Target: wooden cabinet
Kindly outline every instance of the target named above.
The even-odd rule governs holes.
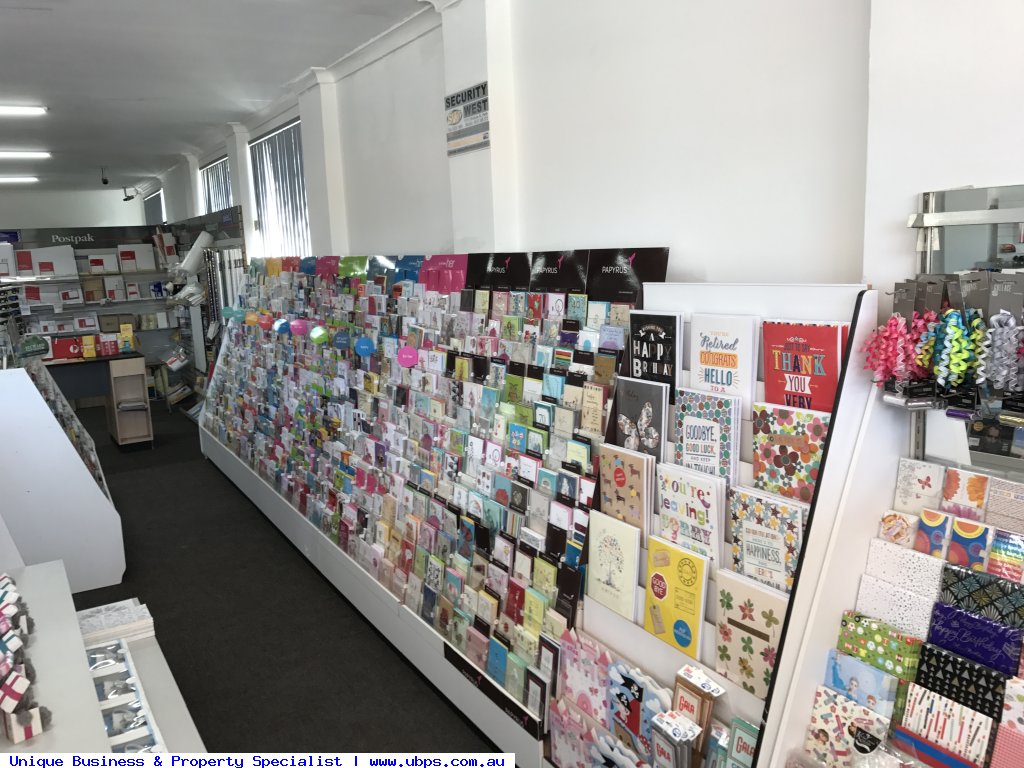
[[[152,441],[153,435],[146,376],[145,357],[139,357],[109,361],[110,393],[107,400],[108,427],[112,438],[118,445]]]

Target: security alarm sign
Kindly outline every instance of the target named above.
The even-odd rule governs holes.
[[[484,82],[445,97],[445,104],[447,127],[447,153],[449,157],[478,149],[489,147],[489,122],[488,83]]]

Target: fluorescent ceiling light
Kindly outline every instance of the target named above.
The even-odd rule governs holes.
[[[45,107],[39,106],[0,105],[0,116],[36,116],[45,114],[47,110]]]
[[[51,153],[47,151],[34,151],[12,150],[0,150],[0,160],[13,159],[47,159],[51,157]]]
[[[15,183],[33,183],[38,182],[38,178],[33,176],[0,176],[0,184]]]

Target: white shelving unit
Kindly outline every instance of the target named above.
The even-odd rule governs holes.
[[[525,768],[539,768],[543,760],[543,742],[532,736],[518,721],[529,720],[529,713],[509,695],[501,694],[496,702],[446,658],[445,642],[434,630],[404,606],[384,587],[359,566],[354,560],[307,520],[268,484],[203,427],[199,428],[202,452],[220,469],[350,602],[434,685],[460,710],[472,714],[474,722],[502,751],[516,754],[516,764]],[[483,672],[474,669],[474,675],[485,689],[490,684]]]
[[[779,765],[777,746],[787,741],[779,738],[780,726],[794,680],[817,679],[823,672],[824,655],[809,669],[801,662],[800,639],[820,621],[814,612],[819,576],[831,562],[830,547],[839,518],[841,499],[847,487],[850,462],[874,388],[869,373],[861,370],[860,355],[853,353],[840,386],[840,396],[832,415],[828,446],[808,529],[805,534],[798,580],[792,592],[783,642],[779,650],[774,682],[762,715],[752,716],[751,696],[729,681],[724,682],[727,692],[719,717],[737,715],[761,725],[761,743],[756,764],[763,768]],[[877,323],[877,292],[862,285],[767,285],[708,283],[644,283],[644,308],[653,311],[685,311],[687,323],[692,313],[747,314],[767,319],[850,321],[850,350],[860,350]],[[621,618],[595,636],[612,647],[634,648],[628,643],[636,628]],[[751,475],[752,427],[746,414],[742,428],[741,477],[745,482]],[[703,648],[702,664],[713,673],[713,648]],[[689,364],[688,340],[681,355],[684,366]],[[838,633],[838,620],[828,631]],[[763,387],[759,384],[757,395],[763,395]]]
[[[24,562],[31,565],[62,559],[73,593],[120,583],[126,567],[120,516],[88,471],[27,373],[21,369],[0,371],[0,454],[0,485],[5,491],[0,513]]]

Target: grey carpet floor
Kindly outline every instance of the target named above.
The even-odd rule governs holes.
[[[442,751],[489,752],[497,749],[370,625],[226,477],[200,454],[196,425],[183,416],[154,407],[155,448],[120,451],[106,433],[103,408],[82,409],[79,415],[95,440],[111,494],[122,519],[127,568],[122,584],[75,595],[79,610],[135,596],[150,607],[160,645],[207,748],[211,751]]]

